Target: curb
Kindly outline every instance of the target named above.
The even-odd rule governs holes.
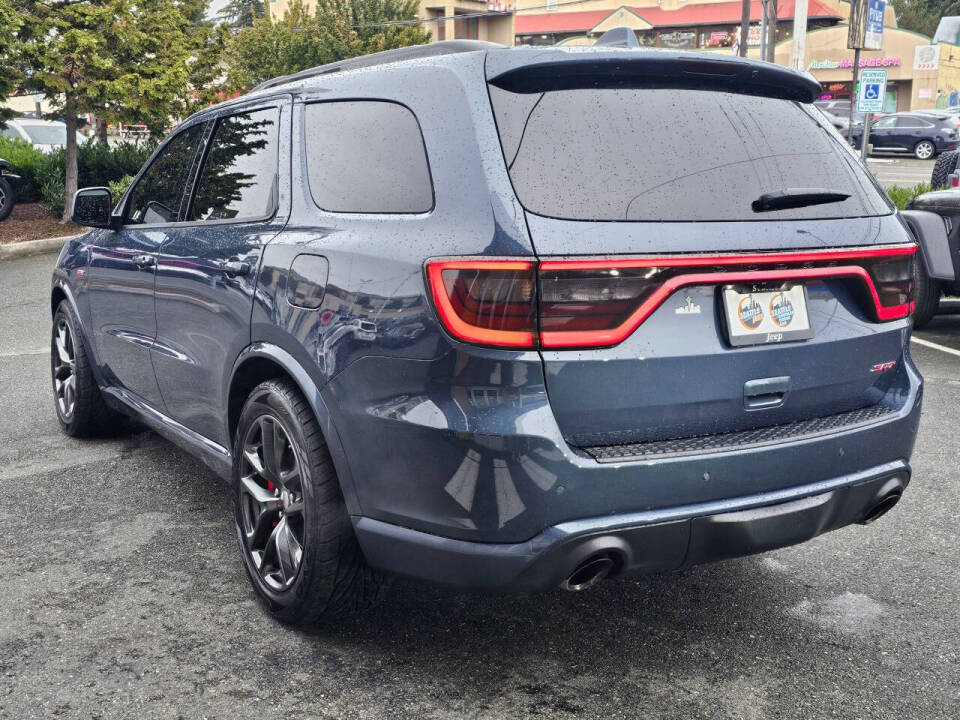
[[[19,258],[39,254],[59,251],[66,242],[79,236],[75,235],[65,236],[4,244],[0,244],[0,261],[5,260]]]

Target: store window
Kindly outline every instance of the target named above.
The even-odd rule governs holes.
[[[725,26],[712,26],[700,28],[699,35],[699,47],[704,48],[731,47],[735,44],[738,27],[733,25]]]

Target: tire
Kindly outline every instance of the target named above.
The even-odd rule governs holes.
[[[934,190],[947,186],[947,182],[948,176],[956,170],[958,157],[960,152],[955,151],[946,151],[937,157],[931,176],[931,185]]]
[[[913,324],[915,329],[920,329],[929,323],[937,311],[940,297],[940,289],[937,281],[927,274],[925,264],[919,251],[915,260],[914,280],[914,298],[915,308],[913,314]]]
[[[0,221],[5,220],[12,212],[15,202],[14,191],[12,185],[7,179],[0,177]]]
[[[72,437],[90,437],[113,433],[126,424],[126,417],[106,405],[92,372],[77,320],[69,303],[62,300],[54,316],[51,338],[51,378],[54,395],[54,405],[58,421],[63,432]]]
[[[319,625],[360,610],[378,601],[385,586],[385,575],[367,565],[353,531],[326,443],[311,408],[293,383],[285,380],[269,380],[257,386],[249,395],[240,416],[234,444],[233,479],[236,531],[246,573],[259,600],[276,619],[294,625]]]
[[[929,159],[935,157],[936,151],[934,144],[928,140],[923,140],[915,144],[913,152],[916,158],[923,160]]]

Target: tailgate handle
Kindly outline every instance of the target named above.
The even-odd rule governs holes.
[[[743,397],[744,408],[748,410],[756,410],[773,408],[781,406],[785,400],[791,386],[791,376],[776,377],[757,379],[745,382],[744,386]]]

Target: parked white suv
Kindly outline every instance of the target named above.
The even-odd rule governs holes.
[[[14,118],[7,121],[5,128],[0,128],[0,136],[4,137],[24,140],[43,152],[51,152],[66,145],[66,126],[64,122],[29,118]],[[79,133],[77,137],[78,143],[83,140]]]

